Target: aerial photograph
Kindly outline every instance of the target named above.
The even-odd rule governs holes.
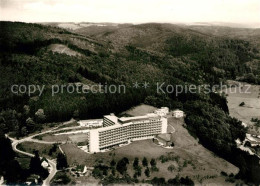
[[[60,185],[97,186],[101,185],[172,186],[260,186],[260,0],[254,0],[74,0],[0,0],[0,185],[34,185],[51,186]]]

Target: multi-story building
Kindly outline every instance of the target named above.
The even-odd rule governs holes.
[[[153,138],[155,135],[167,132],[167,119],[157,114],[152,113],[144,116],[132,117],[123,117],[119,118],[113,115],[104,116],[103,125],[104,127],[96,129],[90,130],[89,137],[89,152],[99,152],[102,150],[133,140],[137,140]]]

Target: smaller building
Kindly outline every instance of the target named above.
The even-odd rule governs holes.
[[[103,126],[103,120],[101,119],[97,119],[93,120],[81,120],[78,122],[81,127],[88,127],[92,128],[101,127]]]
[[[174,110],[172,115],[176,118],[180,118],[184,117],[184,112],[178,109]]]
[[[47,168],[49,165],[48,160],[46,158],[42,158],[41,162],[41,166],[45,168]]]
[[[166,116],[169,112],[169,108],[167,107],[161,107],[161,108],[154,111],[154,113],[160,116]]]
[[[156,136],[158,137],[156,137],[160,145],[161,143],[162,145],[168,147],[166,146],[171,146],[172,145],[171,134],[164,133],[166,134],[160,134]]]

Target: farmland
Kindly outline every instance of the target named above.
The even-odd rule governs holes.
[[[231,116],[236,118],[240,120],[249,125],[249,132],[253,133],[257,132],[259,136],[260,130],[253,126],[253,124],[251,121],[252,118],[256,118],[260,119],[260,86],[258,85],[251,85],[247,83],[239,83],[234,81],[230,83],[235,87],[229,88],[228,87],[227,94],[227,98],[229,111]],[[243,102],[246,104],[242,106],[238,106]]]

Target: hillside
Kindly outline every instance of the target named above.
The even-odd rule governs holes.
[[[231,162],[240,168],[240,172],[237,176],[248,181],[259,182],[258,174],[260,169],[258,164],[254,164],[256,158],[236,149],[235,139],[245,139],[246,128],[242,127],[241,122],[229,116],[225,97],[213,92],[207,94],[203,92],[187,93],[183,92],[176,95],[176,90],[165,94],[156,92],[156,82],[163,82],[172,85],[198,85],[207,84],[214,85],[226,80],[239,78],[252,83],[259,83],[260,64],[259,59],[259,51],[255,43],[246,40],[213,35],[189,29],[182,26],[167,24],[154,24],[128,25],[112,30],[99,32],[95,35],[84,34],[82,30],[78,34],[76,29],[72,32],[57,27],[15,22],[1,22],[0,45],[1,54],[0,59],[0,83],[1,87],[0,96],[0,128],[5,133],[11,132],[16,136],[23,136],[42,128],[44,123],[68,120],[72,117],[84,119],[89,118],[97,118],[112,112],[119,113],[143,102],[158,107],[167,105],[170,109],[181,108],[187,113],[186,121],[188,129],[192,135],[198,137],[202,145]],[[126,85],[128,90],[124,93],[106,94],[101,91],[85,93],[70,93],[66,91],[52,95],[52,85],[89,85],[98,83],[120,85]],[[37,91],[31,95],[26,92],[22,94],[13,94],[10,87],[14,84],[46,86],[41,95]],[[141,86],[137,88],[132,86],[134,82],[144,83],[149,81],[149,88],[145,89]]]
[[[182,62],[195,64],[199,66],[194,68],[202,69],[210,76],[213,72],[218,79],[213,78],[216,84],[222,79],[229,78],[243,80],[249,82],[259,84],[259,61],[260,57],[259,52],[259,33],[260,35],[259,29],[247,29],[223,27],[197,26],[192,26],[165,24],[147,23],[147,24],[135,25],[131,25],[127,27],[123,27],[112,31],[107,31],[104,28],[104,33],[97,32],[96,35],[91,34],[96,38],[108,41],[111,45],[112,52],[121,54],[124,53],[130,57],[130,59],[140,59],[151,62],[155,58],[156,61],[160,61],[157,59],[163,59],[163,62],[169,63],[168,60],[174,61],[173,63],[180,59]],[[87,33],[90,28],[81,28],[79,33],[83,33],[84,29]],[[211,77],[206,77],[208,81],[212,81]],[[79,30],[75,30],[76,34]]]

